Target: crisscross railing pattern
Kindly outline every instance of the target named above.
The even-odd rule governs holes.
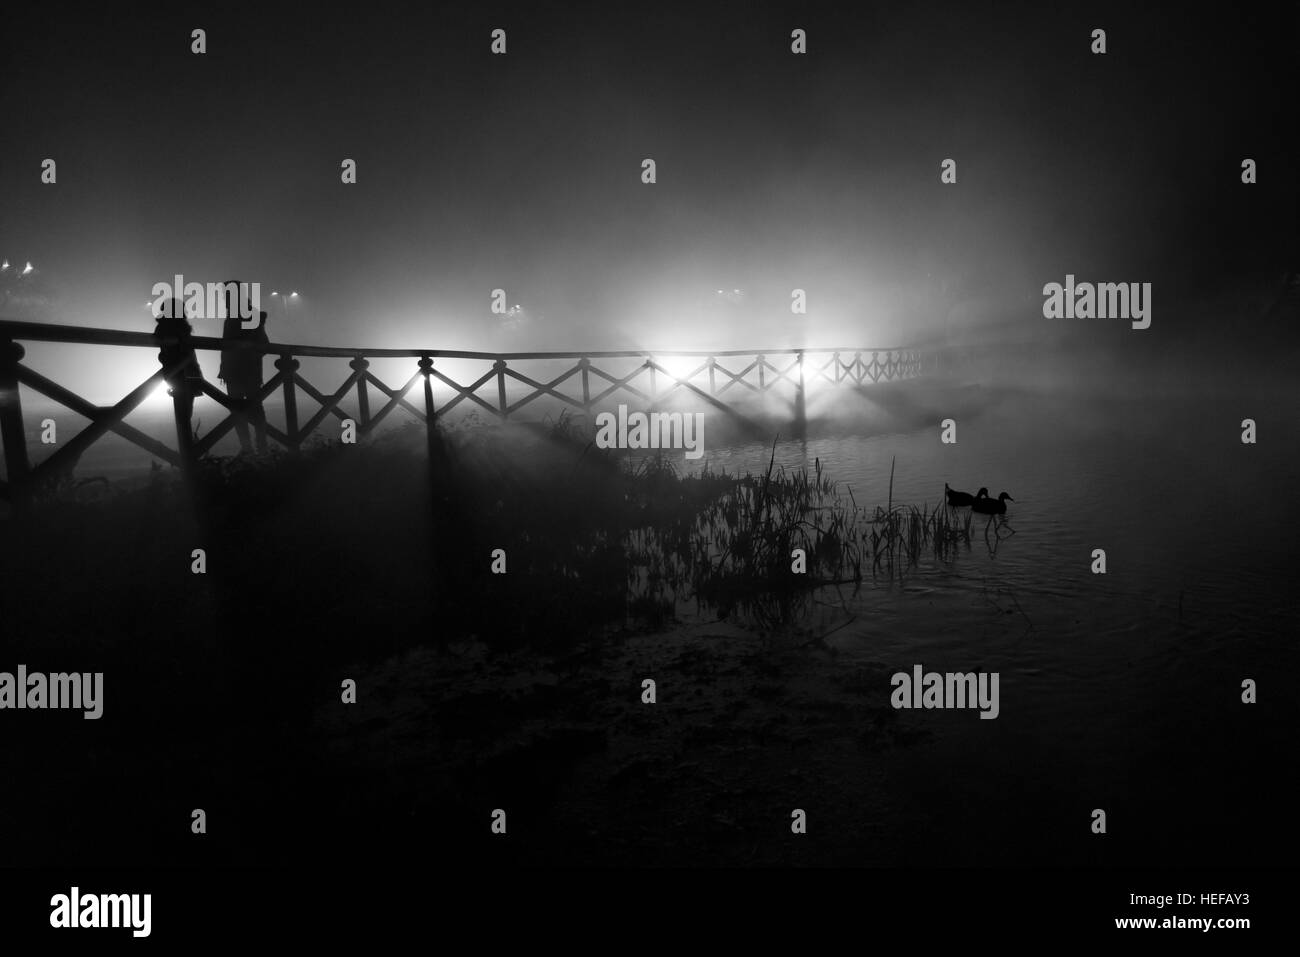
[[[158,349],[159,339],[149,333],[0,320],[0,429],[8,471],[0,495],[15,502],[34,482],[70,471],[89,446],[112,431],[163,461],[184,468],[196,457],[209,453],[251,408],[281,393],[284,425],[264,423],[266,437],[294,450],[330,417],[354,422],[359,434],[366,435],[399,408],[424,423],[432,436],[436,418],[467,402],[504,421],[539,399],[548,398],[589,413],[611,398],[635,397],[649,411],[676,394],[687,394],[750,426],[736,400],[780,389],[792,391],[796,419],[804,417],[804,395],[809,383],[859,387],[875,383],[916,377],[929,372],[929,357],[917,348],[772,350],[703,352],[651,351],[492,353],[439,350],[355,349],[274,343],[241,345],[274,358],[275,372],[252,398],[235,398],[205,379],[198,386],[227,413],[223,419],[197,440],[179,398],[176,402],[177,445],[174,449],[123,420],[165,382],[176,381],[186,360],[171,368],[160,368],[113,406],[98,406],[24,364],[23,340]],[[88,425],[34,468],[30,463],[18,388],[21,384],[89,419]],[[348,359],[351,372],[333,392],[321,391],[299,372],[301,357]],[[404,383],[394,388],[370,371],[371,359],[415,359],[416,368]],[[439,359],[489,363],[482,373],[462,383],[435,365]],[[223,349],[222,338],[190,336],[187,342],[197,351]],[[448,386],[453,396],[435,410],[433,381]],[[299,417],[299,393],[319,406],[305,421]],[[344,411],[340,405],[355,392],[357,415]],[[371,413],[371,390],[382,404]],[[669,364],[690,369],[684,373],[670,371]],[[508,395],[507,382],[515,384],[515,398]],[[422,378],[423,390],[411,391]],[[553,375],[557,362],[564,370]]]

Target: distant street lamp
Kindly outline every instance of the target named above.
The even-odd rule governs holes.
[[[520,304],[515,304],[506,311],[501,321],[501,327],[506,330],[512,332],[518,330],[529,318]]]
[[[293,291],[286,296],[276,291],[272,291],[270,295],[272,299],[276,299],[280,301],[283,315],[287,317],[289,313],[289,305],[291,301],[300,299],[299,292]]]

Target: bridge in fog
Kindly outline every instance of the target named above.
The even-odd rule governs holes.
[[[265,423],[267,438],[295,450],[330,417],[355,423],[358,436],[368,434],[398,410],[424,422],[431,438],[438,418],[465,404],[505,421],[544,399],[587,413],[609,401],[636,402],[647,412],[679,398],[696,399],[735,419],[740,426],[753,425],[741,409],[757,397],[784,402],[798,430],[805,422],[805,395],[810,386],[863,389],[877,383],[917,378],[933,371],[935,355],[915,347],[713,351],[619,351],[495,353],[437,350],[339,348],[279,343],[240,344],[273,359],[274,371],[254,397],[236,398],[205,378],[198,386],[226,415],[200,438],[193,435],[190,408],[172,389],[176,426],[175,448],[127,424],[126,417],[161,388],[178,381],[185,362],[157,370],[111,406],[98,405],[26,364],[24,342],[66,343],[92,347],[160,350],[160,340],[152,333],[0,320],[0,421],[7,472],[0,494],[11,501],[23,500],[35,484],[71,472],[86,449],[110,432],[121,436],[162,461],[181,468],[206,454],[247,415],[251,406],[280,398],[282,424]],[[24,386],[87,419],[89,424],[33,467],[19,388]],[[347,361],[341,384],[327,391],[312,384],[301,371],[301,359]],[[384,360],[390,369],[411,362],[410,376],[399,385],[389,385],[371,371],[372,360]],[[196,354],[230,347],[222,338],[191,336],[186,339]],[[298,405],[303,396],[316,406],[310,415]]]

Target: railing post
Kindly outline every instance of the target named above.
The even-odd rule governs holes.
[[[716,371],[715,373],[716,360],[712,355],[708,359],[709,389],[711,395],[716,395]]]
[[[497,374],[497,378],[499,401],[499,407],[503,422],[507,417],[507,404],[505,386],[505,371],[507,364],[504,360],[499,359],[494,363],[493,368]]]
[[[419,361],[418,366],[423,378],[427,444],[431,458],[431,462],[436,449],[436,421],[431,382],[431,371],[434,363],[432,358],[428,355],[423,355]]]
[[[804,354],[802,350],[797,352],[798,360],[798,380],[795,404],[796,420],[795,427],[797,436],[803,438],[806,434],[806,414],[804,368]]]
[[[15,509],[21,508],[27,501],[30,467],[26,445],[26,439],[20,400],[17,372],[19,363],[25,354],[24,347],[11,340],[0,340],[0,430],[7,468],[7,478],[10,500]]]
[[[760,354],[758,358],[759,386],[760,392],[766,390],[766,380],[765,376],[766,362],[765,356]]]
[[[838,384],[842,379],[842,363],[839,352],[834,352],[833,357],[835,372],[835,382]]]
[[[356,357],[350,361],[350,367],[359,374],[356,382],[360,420],[360,424],[363,430],[367,427],[370,419],[367,388],[365,374],[369,364],[368,360],[363,357]]]
[[[656,368],[651,357],[647,357],[646,362],[649,372],[649,376],[650,394],[652,401],[657,397],[657,385]]]
[[[582,394],[584,411],[590,413],[590,397],[589,374],[590,360],[586,357],[581,357],[578,364],[581,371],[581,376]]]
[[[300,447],[300,437],[298,433],[298,419],[296,401],[295,377],[300,363],[289,354],[284,352],[275,362],[275,366],[281,373],[283,377],[282,387],[285,413],[286,433],[292,451],[298,451]]]
[[[188,383],[183,380],[180,384],[169,388],[169,393],[173,399],[173,410],[177,433],[178,451],[181,461],[183,472],[189,473],[194,463],[194,441],[192,419],[193,397],[187,394]]]

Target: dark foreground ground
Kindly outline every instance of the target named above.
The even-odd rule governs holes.
[[[432,478],[421,429],[359,449],[320,448],[297,460],[213,462],[195,499],[171,476],[121,496],[66,490],[5,527],[3,670],[104,671],[104,718],[87,722],[77,713],[7,712],[0,747],[9,778],[0,796],[5,865],[331,864],[341,857],[408,864],[971,865],[1251,864],[1274,861],[1294,844],[1289,792],[1244,784],[1172,804],[1159,784],[1168,767],[1139,771],[1130,783],[1128,823],[1102,843],[1077,823],[1089,814],[1087,780],[1019,787],[1050,740],[1025,741],[990,789],[952,783],[929,749],[936,722],[975,716],[894,711],[887,700],[891,666],[800,628],[761,630],[742,618],[677,620],[627,602],[627,566],[607,532],[659,507],[667,523],[709,491],[662,475],[633,483],[561,428],[526,448],[452,435],[434,451]],[[1249,709],[1229,710],[1219,743],[1239,741],[1220,778],[1286,759],[1256,750]],[[1168,765],[1198,761],[1199,742],[1168,742]],[[498,546],[509,551],[510,574],[493,577],[488,556]],[[791,811],[808,812],[808,834],[791,835]],[[490,833],[493,810],[506,811],[507,837]],[[208,833],[190,833],[195,808],[207,812]],[[206,574],[190,571],[195,547],[206,550]],[[645,678],[657,682],[657,703],[641,702]],[[340,701],[346,679],[358,685],[355,705]]]

